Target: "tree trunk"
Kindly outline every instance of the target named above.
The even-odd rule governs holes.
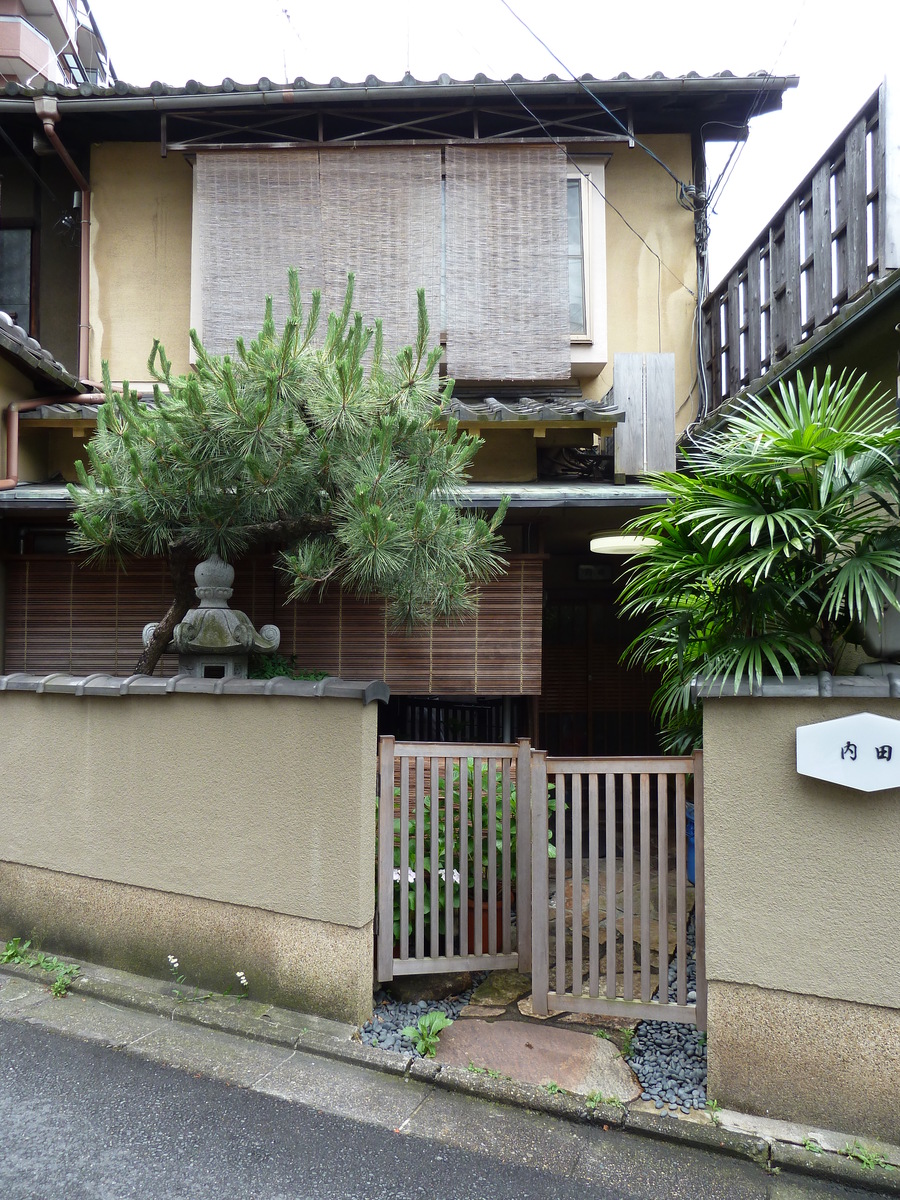
[[[148,675],[152,674],[171,639],[175,628],[183,619],[188,610],[195,605],[195,595],[193,586],[192,557],[183,547],[172,546],[169,556],[169,564],[174,586],[175,595],[166,613],[154,631],[149,643],[138,659],[133,673]]]

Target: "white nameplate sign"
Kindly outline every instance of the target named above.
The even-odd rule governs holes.
[[[796,731],[797,773],[861,791],[869,792],[900,787],[900,721],[870,713],[862,713],[800,727]]]

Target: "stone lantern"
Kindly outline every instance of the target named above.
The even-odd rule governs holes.
[[[179,659],[179,672],[206,679],[247,678],[250,653],[271,654],[277,650],[280,642],[280,629],[273,625],[264,625],[258,633],[245,613],[230,608],[228,602],[233,592],[234,568],[214,554],[196,566],[194,573],[199,607],[191,609],[174,629],[171,647],[178,651]],[[143,642],[147,645],[156,627],[155,622],[144,627]]]

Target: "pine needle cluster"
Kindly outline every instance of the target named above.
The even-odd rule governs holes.
[[[329,315],[321,338],[319,293],[304,313],[297,273],[289,272],[290,312],[282,330],[277,330],[269,297],[260,334],[249,342],[238,339],[234,356],[210,355],[192,330],[195,369],[176,376],[161,344],[155,342],[148,365],[155,384],[150,404],[126,384],[116,392],[104,364],[105,403],[98,412],[97,432],[88,447],[89,466],[78,463],[78,483],[70,488],[75,505],[71,546],[97,562],[158,555],[183,565],[215,554],[233,563],[254,550],[277,549],[294,598],[317,597],[329,586],[386,598],[395,623],[406,625],[461,618],[473,608],[472,586],[505,570],[499,529],[505,508],[489,519],[462,511],[456,503],[480,441],[441,416],[453,383],[439,378],[440,348],[432,349],[424,294],[419,291],[417,341],[387,357],[380,322],[370,329],[353,310],[353,276],[341,311]]]

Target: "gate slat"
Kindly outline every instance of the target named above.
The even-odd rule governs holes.
[[[473,908],[474,944],[473,949],[476,956],[483,954],[483,922],[480,917],[484,907],[484,832],[483,828],[484,780],[483,758],[479,756],[473,760],[473,878],[474,882],[472,902]]]
[[[705,823],[703,775],[703,754],[701,750],[694,753],[694,808],[695,830],[695,948],[696,978],[696,1024],[703,1033],[707,1028],[707,990],[705,944],[705,846],[704,831]]]
[[[610,772],[605,775],[606,825],[606,908],[605,919],[607,955],[606,964],[606,994],[608,999],[613,999],[616,995],[616,983],[618,955],[616,896],[616,837],[617,833],[615,783],[615,775]]]
[[[453,794],[453,760],[448,757],[443,759],[444,765],[444,812],[445,834],[445,857],[443,865],[443,881],[445,905],[444,918],[445,953],[449,954],[453,943],[453,877],[455,864],[453,850],[453,837],[455,810]],[[440,792],[438,787],[437,795],[439,798]]]
[[[633,872],[634,841],[633,834],[633,782],[631,774],[625,774],[623,778],[623,956],[623,999],[633,1000],[634,944],[634,905]]]
[[[533,898],[532,966],[533,1004],[535,1013],[544,1016],[548,1013],[549,973],[549,881],[547,757],[545,752],[533,752],[531,759],[531,778],[530,785],[533,809],[532,874]]]
[[[409,850],[409,809],[410,805],[409,788],[409,759],[404,757],[399,760],[400,764],[400,881],[400,913],[400,959],[409,958],[409,876],[410,871]]]
[[[679,1005],[685,1005],[687,992],[686,963],[687,952],[686,943],[686,818],[684,776],[678,775],[676,779],[676,880],[677,946],[676,956],[677,968],[677,1001]]]
[[[517,886],[515,904],[517,927],[517,949],[519,964],[519,971],[526,974],[532,972],[532,857],[531,852],[532,832],[531,749],[528,739],[518,739],[516,765],[516,780],[517,802],[516,809],[517,831],[517,845],[516,864]]]
[[[572,778],[572,915],[571,923],[572,935],[572,973],[571,994],[576,995],[582,994],[583,989],[582,940],[583,936],[582,870],[582,776],[576,773]]]
[[[658,923],[659,927],[658,940],[659,986],[661,999],[666,1000],[668,964],[668,776],[658,775],[658,878],[659,882],[658,895]]]
[[[439,825],[440,802],[439,797],[439,760],[433,756],[430,760],[430,776],[429,780],[431,824],[430,839],[430,949],[432,958],[438,954],[439,942],[439,890],[440,886]]]
[[[416,937],[416,957],[421,958],[425,956],[424,919],[425,895],[425,805],[424,758],[416,758],[415,802],[416,822],[416,877],[415,881],[416,915],[415,921]]]
[[[468,760],[460,758],[459,763],[459,828],[460,832],[459,843],[460,849],[459,872],[459,931],[460,955],[464,957],[469,954],[468,935],[468,918],[469,902],[468,881],[470,812],[469,807],[469,783]],[[479,923],[480,909],[475,911],[473,903],[473,927]]]
[[[555,842],[556,856],[555,860],[556,902],[556,992],[560,995],[565,994],[565,966],[566,962],[565,947],[565,867],[566,849],[565,826],[565,776],[556,774]]]
[[[588,993],[591,998],[599,998],[599,944],[600,940],[599,917],[599,814],[598,775],[594,772],[590,773],[588,787],[589,871],[589,970]]]
[[[511,932],[511,779],[510,760],[506,757],[502,764],[502,919],[502,953],[510,953],[512,941]]]
[[[640,889],[641,903],[640,926],[641,958],[641,1000],[645,1003],[649,1002],[651,997],[650,924],[650,813],[649,774],[643,773],[640,777],[640,869],[641,878]]]
[[[488,953],[492,955],[498,953],[496,912],[497,876],[496,826],[497,818],[497,759],[492,757],[489,761],[488,774],[488,887],[487,891],[488,901]]]

